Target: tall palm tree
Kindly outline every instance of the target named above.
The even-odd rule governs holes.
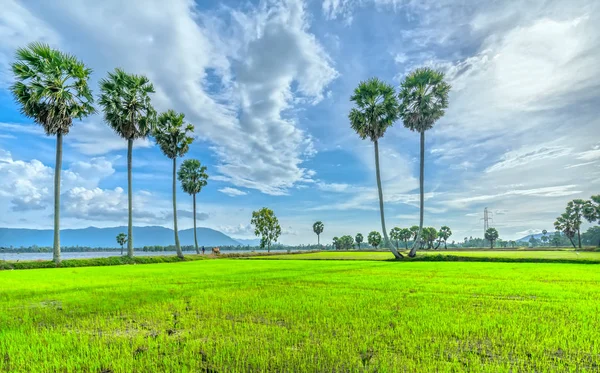
[[[444,73],[428,68],[419,68],[406,77],[401,86],[399,97],[401,101],[400,106],[400,115],[406,128],[420,133],[420,218],[419,231],[409,254],[410,257],[415,257],[417,248],[420,244],[420,238],[423,229],[424,211],[424,165],[425,143],[425,132],[433,127],[434,123],[443,116],[448,105],[448,96],[451,86],[444,81]]]
[[[49,136],[56,136],[56,154],[54,184],[54,228],[53,259],[57,266],[60,262],[60,188],[62,161],[62,151],[63,135],[67,135],[75,119],[81,119],[95,112],[93,105],[93,96],[87,82],[92,71],[75,57],[54,49],[46,44],[38,43],[33,43],[24,48],[17,49],[16,60],[12,65],[12,69],[16,82],[10,87],[14,97],[20,106],[22,114],[32,119],[44,128],[45,133]]]
[[[133,258],[133,234],[132,211],[133,207],[132,196],[132,152],[134,140],[146,138],[154,128],[156,120],[156,112],[151,103],[150,94],[155,92],[153,86],[146,76],[129,74],[120,69],[115,69],[113,73],[108,73],[108,77],[100,81],[101,96],[99,101],[103,109],[105,122],[120,136],[127,140],[128,148],[127,155],[128,177],[128,256]]]
[[[324,230],[324,224],[320,221],[318,221],[313,224],[313,230],[316,235],[317,233],[318,239],[318,245],[320,245],[320,235]]]
[[[171,159],[173,164],[172,175],[172,190],[173,208],[174,228],[175,244],[178,257],[183,258],[183,254],[181,248],[178,235],[177,218],[176,193],[176,172],[177,168],[176,161],[177,157],[181,157],[187,153],[189,149],[189,145],[193,142],[193,138],[187,134],[194,132],[194,126],[184,121],[185,115],[182,113],[178,113],[173,110],[169,110],[158,117],[158,123],[153,133],[154,138],[164,154]]]
[[[350,99],[355,103],[356,107],[350,110],[349,117],[351,128],[363,139],[369,138],[374,143],[374,147],[376,174],[376,178],[378,190],[381,224],[384,237],[384,245],[390,249],[396,258],[401,258],[403,257],[390,242],[385,226],[384,205],[380,174],[378,140],[383,137],[388,127],[392,126],[393,122],[398,119],[398,111],[399,107],[394,88],[376,78],[372,78],[368,80],[361,82],[354,92]]]
[[[206,167],[201,165],[201,161],[194,159],[187,159],[181,165],[178,172],[178,178],[182,185],[183,191],[193,196],[193,213],[194,237],[195,247],[197,254],[200,254],[197,238],[196,217],[196,194],[200,193],[203,187],[207,185],[208,176],[206,172]]]

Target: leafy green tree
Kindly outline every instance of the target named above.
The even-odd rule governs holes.
[[[415,226],[410,227],[409,231],[410,230],[412,234],[411,240],[416,241],[419,234],[420,230],[419,226],[413,225]]]
[[[373,232],[370,232],[367,239],[368,239],[368,243],[375,248],[376,248],[380,245],[382,241],[382,237],[380,233],[376,231],[371,231]]]
[[[128,145],[127,156],[128,178],[128,256],[133,258],[133,223],[132,218],[133,214],[132,173],[132,160],[133,142],[137,139],[144,139],[150,135],[156,123],[156,112],[151,103],[150,94],[154,92],[154,87],[145,76],[129,74],[120,69],[108,73],[108,77],[100,81],[100,87],[101,93],[99,102],[103,109],[105,122],[120,136],[126,140]]]
[[[384,243],[392,252],[397,259],[403,257],[390,243],[385,225],[384,204],[383,193],[381,183],[379,159],[379,139],[383,137],[388,127],[392,126],[394,122],[398,119],[398,112],[399,104],[393,87],[383,82],[376,78],[372,78],[367,81],[361,82],[351,97],[351,101],[356,104],[356,108],[351,109],[349,116],[351,127],[359,135],[361,139],[370,139],[374,144],[376,176],[378,191],[381,223],[384,239]]]
[[[177,165],[177,158],[185,155],[189,151],[189,146],[193,141],[193,137],[189,136],[194,130],[194,126],[184,121],[185,117],[184,113],[178,113],[173,110],[169,110],[159,115],[157,125],[153,131],[153,135],[162,152],[172,161],[172,196],[173,208],[174,232],[176,252],[178,257],[183,258],[183,253],[181,249],[178,233],[176,196],[177,186],[176,179]]]
[[[127,241],[127,235],[124,233],[119,233],[116,237],[117,244],[118,243],[121,247],[121,255],[123,255],[123,247],[124,245]]]
[[[401,239],[401,228],[397,227],[394,227],[390,232],[390,238],[396,245],[396,249],[399,249],[399,242]]]
[[[406,228],[403,228],[400,233],[400,240],[402,240],[405,244],[405,249],[408,249],[408,240],[410,240],[413,235],[413,234],[410,229]]]
[[[590,201],[586,201],[582,199],[576,199],[569,202],[568,203],[564,213],[559,217],[555,223],[555,228],[564,232],[565,234],[571,241],[574,244],[570,235],[572,230],[573,238],[576,232],[578,239],[578,247],[581,248],[581,234],[580,232],[584,211],[589,210],[592,205]]]
[[[399,98],[401,102],[400,107],[400,116],[402,119],[405,127],[413,131],[420,133],[420,215],[419,232],[412,248],[409,254],[410,257],[414,257],[419,244],[419,237],[422,233],[424,216],[424,178],[425,132],[433,127],[434,123],[443,116],[448,105],[448,94],[450,90],[450,85],[445,82],[443,73],[429,68],[419,68],[408,75],[402,83]]]
[[[358,233],[355,237],[355,241],[358,247],[359,250],[360,248],[360,246],[364,239],[363,235],[360,233]]]
[[[547,245],[548,240],[549,242],[549,237],[545,235],[544,235],[540,237],[541,241],[542,241],[544,246]]]
[[[201,161],[194,159],[187,159],[181,165],[178,172],[178,179],[181,183],[183,191],[188,194],[192,195],[193,199],[193,215],[194,237],[195,249],[197,254],[200,254],[197,238],[196,217],[196,194],[200,193],[203,187],[207,185],[208,176],[206,172],[206,167],[201,165]]]
[[[532,247],[536,247],[538,242],[533,235],[532,235],[529,240],[529,242],[528,240],[530,246]]]
[[[340,237],[338,241],[338,246],[340,250],[348,250],[352,249],[354,241],[354,239],[349,235],[345,235],[341,237]]]
[[[43,127],[47,136],[56,136],[56,155],[54,179],[54,227],[53,260],[57,265],[61,262],[60,239],[60,190],[61,180],[63,136],[68,134],[74,119],[82,119],[95,112],[93,105],[93,96],[88,84],[89,77],[92,71],[75,57],[54,49],[46,44],[38,43],[31,43],[25,48],[19,48],[16,52],[16,60],[11,67],[16,81],[11,87],[11,91],[20,108],[21,113]]]
[[[594,226],[589,228],[586,232],[582,234],[582,240],[583,242],[591,245],[596,244],[600,241],[600,226]]]
[[[318,221],[313,224],[313,230],[316,235],[317,233],[318,239],[318,245],[320,245],[320,235],[324,230],[324,224],[320,221]]]
[[[485,239],[489,241],[491,246],[490,247],[492,250],[494,246],[494,242],[498,239],[499,235],[497,230],[494,228],[488,228],[485,233]]]
[[[591,201],[588,201],[583,211],[583,215],[586,220],[590,223],[597,221],[600,225],[600,195],[595,195],[591,197]],[[598,240],[598,247],[600,247],[600,240]]]
[[[566,212],[558,216],[554,224],[556,230],[562,232],[570,241],[574,248],[577,248],[573,240],[577,231],[577,223],[572,215]]]
[[[332,240],[333,242],[333,248],[336,250],[340,249],[339,248],[339,239],[336,235],[335,238],[334,236]]]
[[[561,241],[561,235],[559,231],[557,231],[552,235],[551,239],[551,243],[556,247],[557,247],[560,245]]]
[[[544,244],[548,241],[548,237],[546,236],[548,232],[544,229],[543,231],[542,229],[542,237],[540,238],[541,240]]]
[[[276,242],[281,234],[281,228],[277,218],[272,210],[265,207],[258,211],[254,211],[252,214],[251,224],[255,226],[255,235],[261,237],[260,247],[263,248],[267,247],[269,253],[272,242]]]
[[[438,231],[438,236],[444,243],[444,249],[447,249],[447,242],[448,238],[452,235],[452,233],[451,229],[447,226],[442,226],[440,229],[439,233]]]
[[[433,247],[433,243],[437,237],[437,231],[435,228],[431,227],[427,227],[422,230],[421,236],[422,234],[422,238],[427,245],[428,249],[432,249]]]

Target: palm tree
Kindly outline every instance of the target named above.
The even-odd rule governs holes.
[[[548,233],[546,229],[542,230],[542,232],[543,236],[541,238],[542,242],[546,243],[548,241],[548,237],[546,237],[547,233]]]
[[[320,234],[323,232],[324,228],[324,224],[320,221],[318,221],[313,224],[313,230],[316,235],[317,233],[318,239],[318,245],[320,245]]]
[[[105,122],[120,136],[127,140],[128,148],[127,154],[128,178],[128,256],[133,258],[133,235],[132,212],[133,207],[132,196],[132,152],[134,140],[146,138],[154,128],[156,120],[156,112],[151,104],[150,93],[154,93],[154,87],[145,76],[129,74],[120,69],[115,69],[114,73],[108,73],[108,77],[100,81],[101,96],[99,101],[103,109]]]
[[[355,241],[357,244],[358,249],[360,250],[360,246],[364,239],[363,235],[361,233],[357,233],[355,237]]]
[[[443,226],[439,229],[441,230],[438,232],[439,237],[444,241],[444,249],[447,249],[447,242],[448,238],[452,235],[452,233],[451,229],[447,226]]]
[[[409,241],[412,237],[412,233],[410,229],[408,228],[403,228],[400,233],[400,238],[405,244],[405,249],[408,249],[408,239]]]
[[[394,241],[396,245],[396,249],[399,250],[399,242],[402,238],[401,239],[402,233],[402,229],[398,227],[393,227],[395,228],[392,228],[389,235],[392,241],[393,240]]]
[[[448,105],[448,94],[451,87],[444,80],[444,73],[428,68],[419,68],[407,76],[401,86],[399,97],[401,101],[400,108],[400,115],[406,128],[420,133],[420,218],[419,231],[417,237],[409,254],[410,257],[414,257],[419,243],[419,238],[423,229],[424,211],[424,164],[425,142],[425,132],[433,127],[434,123],[443,116]]]
[[[51,48],[47,44],[37,43],[31,43],[25,48],[18,49],[16,53],[16,60],[12,65],[12,70],[16,80],[11,89],[15,99],[20,106],[22,114],[30,118],[43,127],[47,136],[56,136],[56,156],[54,180],[54,227],[53,260],[56,264],[60,264],[60,188],[62,161],[62,151],[63,135],[67,135],[75,119],[81,119],[95,112],[93,105],[93,96],[87,82],[92,71],[75,57]]]
[[[117,244],[118,243],[121,247],[121,255],[123,255],[123,247],[124,245],[127,241],[127,235],[124,233],[119,233],[116,237]]]
[[[361,82],[350,99],[357,105],[349,112],[349,119],[351,123],[351,128],[363,139],[369,138],[374,144],[376,176],[378,191],[381,222],[384,239],[384,243],[392,252],[396,258],[404,257],[390,243],[385,225],[384,206],[383,196],[380,173],[378,140],[384,136],[385,132],[398,118],[398,113],[399,105],[396,97],[394,88],[376,78],[372,78],[367,81]]]
[[[488,228],[485,233],[485,240],[486,238],[489,242],[490,240],[490,248],[493,249],[494,245],[494,241],[496,241],[497,240],[499,235],[497,230],[494,228]]]
[[[208,174],[206,174],[206,167],[201,165],[201,162],[195,159],[187,159],[181,165],[178,172],[178,178],[182,185],[182,188],[185,193],[192,195],[193,199],[193,213],[194,235],[195,249],[198,255],[200,253],[197,239],[196,216],[196,194],[200,193],[203,187],[207,185]]]
[[[187,135],[194,131],[194,126],[184,121],[185,115],[182,113],[178,113],[173,110],[169,110],[158,117],[158,123],[152,134],[162,151],[168,158],[172,159],[172,192],[173,208],[174,230],[175,244],[178,257],[183,258],[183,254],[181,248],[178,235],[177,218],[176,193],[176,177],[177,165],[176,163],[177,157],[181,157],[187,153],[189,149],[189,145],[193,142],[193,137]]]

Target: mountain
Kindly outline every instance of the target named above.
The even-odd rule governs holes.
[[[253,247],[260,246],[261,239],[249,239],[233,238],[237,241],[242,245],[245,246],[251,246]]]
[[[115,240],[118,233],[127,233],[127,227],[100,228],[92,227],[81,229],[67,229],[61,230],[61,246],[83,246],[103,248],[110,248],[119,247]],[[53,230],[0,228],[0,247],[26,247],[35,245],[40,246],[53,246]],[[157,245],[161,246],[174,245],[174,233],[172,229],[158,226],[149,226],[145,227],[133,227],[134,248]],[[209,228],[197,228],[198,244],[202,246],[238,246],[239,242],[220,232]],[[194,245],[193,228],[179,231],[181,245]]]
[[[521,238],[515,241],[520,242],[528,242],[532,235],[528,235],[526,236]],[[540,240],[543,235],[542,233],[537,233],[539,234],[533,234],[533,237],[537,239],[538,240]],[[550,236],[554,233],[549,231],[546,236]]]

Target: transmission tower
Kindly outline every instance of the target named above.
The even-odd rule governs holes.
[[[492,220],[493,222],[493,218],[490,216],[494,214],[493,213],[488,211],[488,209],[486,206],[484,209],[484,217],[481,219],[479,220],[483,220],[484,224],[484,239],[485,237],[485,232],[488,230],[489,226],[489,221]]]

